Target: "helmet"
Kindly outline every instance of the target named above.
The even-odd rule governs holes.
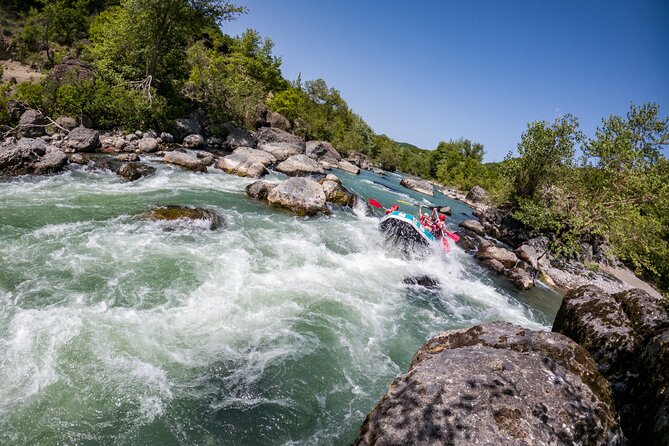
[[[444,214],[440,214],[439,217],[439,218],[441,221],[445,221],[446,220],[446,216]]]

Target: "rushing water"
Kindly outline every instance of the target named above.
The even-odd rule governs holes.
[[[466,327],[483,321],[504,320],[532,328],[549,328],[560,300],[544,289],[521,294],[487,275],[470,257],[456,247],[448,255],[438,250],[423,260],[408,260],[384,246],[377,228],[378,217],[364,203],[352,212],[339,209],[328,217],[299,218],[246,197],[244,187],[251,182],[210,168],[207,174],[192,173],[154,162],[159,174],[131,183],[123,183],[113,173],[72,170],[61,175],[0,180],[0,445],[66,445],[88,444],[161,445],[350,444],[365,416],[385,392],[394,376],[405,371],[415,350],[431,336],[446,329]],[[470,209],[441,195],[431,199],[399,187],[399,176],[380,177],[368,171],[357,177],[337,172],[351,190],[390,206],[395,200],[452,205],[452,226],[469,215]],[[174,229],[138,217],[153,206],[176,204],[214,208],[225,217],[227,227],[212,231],[193,223]],[[425,274],[439,278],[441,286],[432,291],[402,283],[405,277]],[[402,210],[415,212],[415,207],[399,202]]]

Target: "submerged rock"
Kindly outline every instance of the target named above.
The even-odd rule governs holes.
[[[414,191],[431,196],[434,195],[432,183],[431,185],[428,181],[415,177],[406,177],[401,180],[400,184],[405,187]]]
[[[381,402],[370,412],[360,430],[356,445],[447,444],[562,444],[622,445],[624,441],[611,400],[609,385],[597,371],[595,363],[585,350],[565,336],[554,333],[529,330],[506,323],[497,322],[476,326],[467,330],[448,331],[430,340],[415,354],[408,372],[395,379]]]
[[[329,213],[326,204],[326,197],[321,185],[315,181],[308,178],[300,177],[293,177],[277,185],[270,190],[267,196],[268,203],[272,206],[287,209],[301,216],[310,216],[319,213]]]
[[[418,285],[427,288],[437,288],[440,284],[438,279],[428,275],[421,276],[406,277],[402,282],[409,285]]]
[[[206,172],[207,169],[205,165],[195,156],[185,153],[173,151],[166,153],[163,159],[163,162],[180,166],[190,170],[201,172]]]
[[[125,162],[120,166],[116,172],[124,181],[134,181],[142,177],[150,175],[154,173],[156,169],[150,166],[141,163],[135,162]]]
[[[212,230],[222,227],[224,223],[223,217],[214,211],[208,209],[177,206],[166,206],[155,208],[143,215],[143,218],[155,221],[166,221],[176,223],[171,225],[167,229],[177,229],[181,227],[183,222],[192,221],[203,221],[208,223],[208,228]]]

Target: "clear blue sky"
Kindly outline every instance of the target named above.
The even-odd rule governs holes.
[[[586,134],[593,135],[602,118],[613,113],[624,116],[631,103],[657,102],[663,117],[669,115],[669,1],[564,0],[551,2],[538,0],[382,1],[232,0],[249,8],[249,13],[224,26],[225,33],[236,35],[251,27],[275,42],[275,53],[283,58],[282,73],[292,81],[300,72],[303,80],[322,78],[340,92],[351,108],[368,122],[376,132],[428,149],[434,149],[439,141],[464,137],[485,144],[487,162],[501,160],[509,150],[514,150],[527,123],[571,113],[578,117]]]

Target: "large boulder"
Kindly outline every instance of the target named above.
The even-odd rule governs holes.
[[[292,156],[278,164],[275,169],[276,170],[289,176],[303,176],[317,174],[323,174],[325,173],[322,167],[314,160],[303,154],[292,155]]]
[[[512,268],[516,266],[519,259],[517,257],[513,252],[507,249],[493,245],[489,245],[481,248],[476,254],[475,257],[482,261],[488,259],[493,259],[498,261],[502,264],[507,268]]]
[[[329,174],[319,182],[323,188],[326,197],[326,201],[344,206],[353,207],[357,201],[357,196],[346,189],[342,184],[338,177],[332,174]]]
[[[338,168],[354,175],[358,175],[360,171],[360,169],[355,165],[346,160],[342,160],[337,163],[337,168]]]
[[[57,173],[62,170],[68,161],[67,155],[59,149],[53,146],[47,146],[46,152],[33,166],[33,174],[38,175]]]
[[[266,201],[270,191],[279,184],[265,181],[256,181],[246,187],[246,192],[248,196],[259,200]]]
[[[481,236],[485,236],[485,230],[483,226],[479,221],[475,220],[466,220],[459,223],[459,226],[476,234]]]
[[[59,116],[56,120],[57,129],[63,130],[70,131],[77,127],[78,123],[77,119],[67,116]]]
[[[611,399],[609,385],[597,371],[595,364],[586,351],[568,338],[555,333],[529,330],[506,323],[498,322],[476,326],[470,329],[448,331],[430,340],[415,354],[408,372],[396,378],[381,401],[369,414],[362,425],[356,445],[444,444],[454,445],[485,444],[562,444],[623,445],[624,440]]]
[[[199,134],[191,134],[184,137],[182,143],[183,146],[188,148],[197,149],[204,147],[207,144],[203,136]]]
[[[23,138],[16,142],[11,139],[0,145],[0,176],[14,176],[30,174],[46,174],[58,172],[64,167],[67,162],[67,158],[65,154],[55,147],[47,145],[42,139]]]
[[[371,159],[366,155],[360,152],[352,151],[348,153],[347,160],[358,167],[362,169],[371,170],[373,166]]]
[[[321,185],[315,181],[308,178],[298,177],[294,177],[280,183],[269,191],[267,198],[268,203],[272,206],[287,209],[298,215],[305,216],[310,216],[319,213],[329,213],[326,204],[326,197]]]
[[[220,159],[216,167],[223,170],[228,173],[241,176],[257,178],[265,174],[267,171],[266,167],[276,162],[276,158],[266,152],[246,147],[240,147],[231,154]]]
[[[42,136],[46,134],[46,126],[48,121],[41,112],[33,109],[27,109],[21,116],[19,122],[19,131],[23,138],[33,138]]]
[[[587,285],[568,292],[564,297],[553,326],[553,330],[568,336],[588,350],[595,360],[599,371],[611,383],[623,430],[631,444],[669,445],[669,314],[658,299],[644,291],[635,289],[611,295],[592,285]]]
[[[431,185],[428,181],[415,177],[405,177],[401,180],[400,184],[405,187],[414,191],[431,196],[434,195],[432,183]]]
[[[327,141],[308,141],[306,144],[305,154],[309,157],[317,161],[321,161],[336,165],[342,158],[335,148]]]
[[[69,132],[68,137],[67,146],[77,152],[92,152],[100,146],[99,132],[82,126],[79,126]]]
[[[142,152],[146,153],[150,153],[154,152],[158,150],[160,144],[158,139],[153,137],[144,137],[138,141],[138,149]]]
[[[483,187],[479,186],[474,186],[469,192],[466,196],[466,199],[472,202],[477,203],[486,203],[489,201],[487,193]]]
[[[174,133],[179,141],[181,141],[187,136],[193,134],[201,134],[201,127],[197,119],[193,118],[181,118],[174,121]]]
[[[284,131],[291,131],[291,125],[289,120],[281,114],[277,112],[269,111],[267,114],[267,122],[270,127],[280,129]]]
[[[155,172],[155,168],[138,162],[124,162],[118,169],[116,172],[123,180],[127,182],[134,181],[141,178],[152,174]]]
[[[279,129],[270,127],[262,127],[255,133],[256,148],[271,153],[278,161],[282,161],[293,155],[302,154],[305,152],[306,144],[303,139],[297,136]]]
[[[207,168],[197,157],[189,154],[175,151],[166,153],[163,159],[164,163],[172,164],[180,166],[190,170],[201,172],[206,172]]]
[[[223,217],[213,210],[181,206],[162,206],[153,209],[147,213],[143,215],[143,218],[148,220],[164,222],[163,228],[169,230],[189,228],[193,227],[191,221],[199,225],[203,225],[212,230],[222,227],[225,223]]]
[[[240,147],[248,147],[252,148],[255,147],[256,143],[253,137],[250,133],[234,124],[235,123],[226,123],[224,126],[228,133],[222,144],[225,149],[233,151]]]

